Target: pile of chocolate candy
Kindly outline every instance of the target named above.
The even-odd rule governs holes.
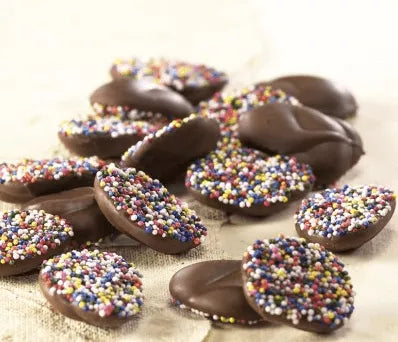
[[[44,295],[54,308],[68,317],[99,326],[116,327],[136,316],[143,304],[141,275],[133,265],[117,254],[104,251],[96,242],[111,234],[122,233],[159,252],[170,254],[181,254],[200,246],[209,232],[195,212],[168,190],[164,184],[178,183],[184,174],[186,191],[199,202],[231,214],[267,216],[284,209],[293,202],[302,200],[292,222],[292,234],[296,231],[300,238],[282,236],[255,241],[243,254],[243,260],[216,260],[193,264],[177,272],[170,281],[170,293],[175,304],[214,321],[252,325],[266,321],[279,323],[314,332],[329,332],[344,326],[354,310],[354,294],[349,275],[341,261],[332,253],[357,248],[376,236],[390,220],[395,208],[395,194],[389,188],[373,185],[345,185],[337,189],[332,185],[358,162],[364,151],[360,135],[345,119],[356,114],[357,104],[351,93],[328,80],[313,76],[286,76],[229,92],[220,92],[229,81],[226,74],[208,66],[157,59],[144,60],[134,59],[115,61],[110,70],[113,80],[95,90],[90,97],[93,112],[86,117],[62,122],[58,131],[59,139],[75,157],[40,160],[25,159],[16,164],[4,163],[0,164],[0,200],[20,204],[22,208],[0,213],[0,277],[31,272],[40,268],[39,285]]]

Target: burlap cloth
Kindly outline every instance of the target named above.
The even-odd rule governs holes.
[[[360,107],[358,117],[352,122],[364,140],[366,155],[338,183],[362,184],[373,183],[388,186],[398,192],[398,118],[396,54],[393,50],[394,35],[395,11],[378,2],[372,8],[361,1],[352,1],[345,10],[333,1],[295,2],[262,1],[253,2],[237,0],[165,1],[143,0],[86,1],[16,0],[0,2],[0,30],[1,34],[0,83],[1,122],[0,129],[0,159],[8,161],[27,157],[42,158],[57,153],[58,140],[55,133],[58,122],[88,112],[87,97],[94,88],[108,80],[106,69],[114,58],[132,55],[147,56],[168,56],[215,65],[227,71],[231,78],[231,87],[240,86],[281,74],[307,72],[333,77],[348,85],[357,96]],[[209,230],[208,239],[201,248],[179,257],[166,256],[142,247],[116,248],[142,271],[146,298],[142,315],[136,320],[115,331],[96,328],[66,318],[53,312],[42,296],[36,282],[37,275],[0,279],[0,339],[6,341],[187,341],[226,342],[263,341],[398,341],[398,335],[398,232],[398,214],[394,215],[391,221],[377,237],[356,251],[340,255],[353,279],[356,308],[348,325],[329,336],[320,336],[287,327],[272,325],[251,328],[214,324],[170,306],[168,282],[174,272],[185,265],[202,260],[225,257],[240,258],[245,248],[255,239],[273,237],[281,232],[287,235],[295,235],[292,216],[297,203],[277,215],[260,220],[234,216],[229,224],[222,213],[204,207],[186,198],[202,217]]]
[[[181,257],[162,254],[143,246],[108,246],[98,246],[101,248],[119,253],[130,261],[134,262],[143,275],[145,299],[144,309],[138,318],[118,329],[102,329],[64,317],[53,310],[42,295],[37,282],[38,274],[34,274],[0,279],[0,295],[2,299],[0,309],[0,338],[5,341],[28,341],[32,340],[43,341],[137,341],[202,341],[208,333],[210,328],[210,322],[196,317],[192,314],[176,308],[171,303],[168,287],[169,280],[176,271],[185,266],[198,261],[227,258],[220,247],[218,239],[220,227],[225,218],[224,214],[216,210],[212,210],[186,198],[191,207],[196,210],[208,228],[209,234],[208,238],[202,247],[192,250]],[[3,210],[14,206],[7,204],[2,204]]]

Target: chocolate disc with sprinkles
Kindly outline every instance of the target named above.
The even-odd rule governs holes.
[[[132,168],[123,170],[116,168],[114,164],[109,164],[97,173],[95,184],[95,196],[101,210],[114,227],[129,236],[158,251],[169,254],[178,254],[199,246],[207,234],[207,230],[193,210],[189,209],[187,205],[168,191],[158,180],[151,178],[143,172]]]
[[[258,323],[262,318],[251,307],[247,302],[242,290],[241,261],[231,260],[213,260],[198,263],[185,267],[177,272],[170,281],[169,288],[173,303],[182,309],[186,309],[205,318],[218,322],[227,323],[236,323],[246,325],[252,325]]]
[[[39,267],[43,260],[54,255],[61,253],[69,247],[70,241],[73,236],[73,231],[71,225],[64,219],[56,215],[49,214],[41,210],[13,210],[0,213],[0,276],[7,276],[21,274],[34,270]]]
[[[288,202],[302,197],[311,190],[315,178],[312,173],[311,168],[307,165],[298,163],[294,157],[280,156],[267,157],[259,151],[247,148],[226,147],[210,153],[204,158],[198,160],[188,168],[185,184],[195,198],[203,203],[230,213],[258,216],[265,216],[280,210],[284,208]]]
[[[37,197],[23,205],[24,209],[33,210],[43,210],[49,213],[57,215],[68,220],[73,225],[74,235],[72,245],[87,245],[98,242],[101,239],[113,233],[117,232],[103,215],[98,206],[95,200],[93,187],[81,187],[61,192]]]
[[[116,118],[103,118],[83,120],[72,120],[63,122],[59,128],[58,133],[59,138],[70,152],[83,156],[97,156],[101,158],[110,158],[119,157],[125,150],[156,130],[156,126],[144,121],[122,121]]]
[[[354,295],[350,277],[343,264],[336,256],[317,243],[307,243],[304,239],[280,237],[273,239],[258,240],[248,247],[243,257],[242,268],[244,293],[250,305],[266,320],[276,323],[283,323],[304,330],[321,333],[327,333],[342,327],[350,317],[354,309]]]
[[[396,204],[396,195],[387,188],[369,185],[352,187],[346,184],[342,189],[327,189],[323,192],[314,194],[310,197],[303,200],[299,208],[294,217],[296,229],[297,233],[309,241],[319,243],[333,251],[344,251],[357,248],[377,235],[385,226],[391,218],[394,212]]]
[[[186,170],[186,168],[191,161],[205,155],[216,147],[220,135],[219,130],[219,126],[215,120],[194,114],[191,114],[189,117],[172,121],[170,124],[149,135],[126,151],[122,158],[122,165],[128,167],[134,167],[147,173],[152,177],[165,181],[171,180]]]
[[[194,111],[193,107],[184,97],[164,86],[143,80],[139,81],[132,79],[119,79],[108,83],[96,89],[90,97],[90,102],[93,107],[94,111],[100,115],[113,115],[124,119],[151,118],[157,115],[161,115],[170,119],[175,118],[181,118],[187,116]]]
[[[215,93],[223,88],[227,84],[228,79],[225,73],[202,64],[194,64],[181,61],[172,61],[164,59],[157,59],[153,58],[146,61],[142,61],[135,58],[129,59],[117,59],[113,64],[110,71],[111,76],[115,79],[127,77],[138,79],[146,78],[153,79],[156,83],[164,85],[180,93],[194,105],[200,102],[208,99]]]
[[[36,160],[30,159],[25,159],[20,162],[15,164],[9,163],[4,163],[0,164],[0,200],[15,203],[24,203],[38,196],[54,193],[79,187],[93,185],[95,174],[106,163],[96,157],[86,158],[74,158],[66,159],[59,157],[51,159]]]
[[[56,256],[43,262],[39,278],[40,287],[45,297],[56,310],[67,317],[101,327],[117,327],[130,320],[141,311],[143,299],[141,275],[131,263],[115,253],[84,250],[80,251],[75,250]]]

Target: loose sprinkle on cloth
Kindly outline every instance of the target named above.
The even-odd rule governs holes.
[[[261,205],[268,207],[276,203],[287,203],[293,192],[300,192],[309,191],[315,179],[309,166],[298,163],[294,157],[276,155],[268,158],[261,152],[248,148],[225,147],[210,153],[204,158],[198,160],[189,167],[186,176],[186,186],[191,189],[210,199],[215,200],[226,205],[236,206],[240,208],[249,208],[255,205]]]
[[[87,136],[108,136],[114,138],[125,135],[134,135],[143,137],[157,130],[155,127],[149,123],[144,121],[123,121],[113,117],[109,117],[107,118],[95,118],[84,120],[75,120],[65,121],[59,126],[58,133],[66,137],[78,135]]]
[[[249,246],[243,257],[243,269],[245,280],[244,288],[248,299],[252,301],[260,314],[265,318],[272,316],[276,319],[280,319],[289,322],[300,329],[300,325],[317,323],[326,328],[332,330],[342,325],[351,315],[354,309],[354,294],[352,289],[351,280],[341,261],[333,254],[317,243],[307,243],[305,239],[293,238],[285,238],[281,236],[274,239],[257,240],[253,245]]]
[[[168,86],[180,91],[187,87],[201,87],[211,85],[217,83],[223,82],[227,79],[226,74],[215,69],[202,64],[193,64],[180,61],[171,61],[164,59],[159,59],[153,58],[146,61],[142,61],[135,58],[129,59],[118,59],[114,62],[113,67],[119,75],[140,79],[147,77],[153,78],[156,83]]]
[[[52,159],[35,160],[31,159],[24,159],[20,162],[15,164],[9,163],[4,163],[0,164],[0,184],[4,184],[10,182],[16,182],[26,184],[35,183],[39,180],[55,180],[72,175],[80,176],[85,173],[89,173],[95,175],[97,171],[105,165],[105,162],[96,157],[84,158],[75,157],[67,159],[61,157],[57,157]]]
[[[350,232],[355,232],[361,229],[365,229],[375,224],[392,210],[391,202],[396,200],[396,195],[389,189],[372,185],[358,186],[353,187],[346,185],[340,189],[327,189],[320,193],[315,193],[310,197],[303,200],[298,211],[294,216],[295,222],[301,230],[306,231],[309,236],[316,235],[327,238],[338,237],[344,236]]]
[[[9,211],[0,213],[0,274],[5,275],[23,273],[36,268],[40,265],[42,258],[52,250],[56,250],[60,245],[68,241],[74,235],[71,225],[65,220],[56,215],[49,214],[41,210],[29,210],[25,211],[19,210],[11,210]],[[15,269],[2,268],[3,265],[15,265]],[[31,261],[35,258],[39,259],[37,263]],[[23,265],[24,261],[27,268]]]
[[[141,275],[132,263],[127,262],[124,258],[114,253],[106,252],[101,252],[97,250],[91,251],[85,249],[81,251],[74,250],[47,260],[43,263],[39,278],[42,283],[48,290],[50,297],[59,296],[64,300],[86,312],[92,312],[98,314],[100,318],[114,316],[121,318],[128,318],[140,312],[143,304],[143,299]]]
[[[193,210],[189,209],[187,205],[167,190],[157,179],[153,179],[144,173],[133,168],[128,168],[124,170],[116,168],[114,164],[109,164],[96,174],[100,186],[112,202],[114,207],[119,211],[123,211],[126,216],[146,233],[158,236],[164,238],[168,237],[183,242],[192,241],[196,246],[203,242],[207,234],[206,227],[201,223],[200,219]]]

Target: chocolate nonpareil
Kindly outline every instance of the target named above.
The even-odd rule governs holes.
[[[351,316],[354,310],[354,295],[350,277],[343,263],[333,254],[317,243],[307,243],[305,239],[280,237],[272,239],[257,240],[249,246],[244,254],[242,264],[242,276],[244,293],[248,302],[265,320],[276,323],[282,323],[300,329],[320,333],[329,333],[343,326]]]
[[[173,275],[170,281],[169,288],[174,304],[183,309],[187,309],[202,316],[211,320],[226,323],[234,323],[252,325],[258,323],[262,318],[249,306],[243,293],[243,285],[241,273],[241,261],[231,260],[213,260],[211,261],[199,262],[183,268]]]
[[[110,71],[112,78],[117,79],[121,78],[146,79],[168,87],[184,96],[189,101],[195,106],[200,102],[208,99],[215,93],[220,90],[227,84],[228,80],[226,74],[211,67],[201,64],[193,64],[188,62],[167,60],[162,58],[152,58],[146,61],[140,60],[136,58],[118,59],[113,64]]]
[[[178,254],[199,246],[204,240],[207,234],[207,230],[193,210],[175,196],[169,193],[167,189],[157,180],[152,178],[144,173],[133,168],[121,169],[112,164],[106,166],[98,172],[94,183],[96,200],[102,212],[115,228],[129,236],[158,251],[168,254]]]
[[[203,156],[215,148],[220,135],[219,127],[216,120],[195,114],[191,114],[189,117],[172,121],[169,125],[165,126],[153,133],[148,135],[141,141],[126,151],[122,157],[122,165],[125,167],[134,167],[147,173],[152,177],[165,181],[171,180],[186,170],[190,161]]]
[[[147,117],[151,119],[153,115],[160,114],[170,119],[177,118],[181,118],[187,116],[194,111],[192,105],[181,95],[164,86],[144,80],[139,81],[132,79],[119,79],[108,83],[96,89],[90,97],[90,102],[95,112],[101,115],[113,115],[125,119],[141,119]]]
[[[93,187],[83,187],[52,194],[38,197],[24,204],[24,208],[31,210],[43,210],[47,212],[61,217],[67,219],[73,227],[74,235],[73,240],[80,244],[85,244],[88,242],[95,242],[116,231],[101,212],[95,200]]]
[[[396,204],[396,196],[392,191],[387,188],[373,185],[355,186],[346,185],[339,189],[327,189],[320,193],[316,193],[308,198],[304,199],[295,215],[295,225],[298,235],[306,239],[311,242],[316,242],[321,244],[332,251],[345,251],[357,248],[374,237],[384,228],[391,218],[394,212]]]
[[[115,328],[127,322],[140,313],[143,303],[143,299],[141,275],[137,270],[134,265],[115,253],[85,250],[79,251],[73,250],[64,254],[58,255],[44,262],[39,275],[39,283],[42,293],[55,310],[70,318],[101,327]]]
[[[73,236],[73,229],[69,222],[59,216],[50,214],[42,210],[12,210],[0,213],[0,276],[5,276],[21,274],[37,269],[44,260],[52,256],[64,252],[70,245],[71,239]]]
[[[85,186],[92,186],[94,181],[95,173],[105,165],[105,162],[96,157],[86,158],[78,158],[76,157],[67,159],[60,157],[50,159],[37,160],[29,159],[25,159],[18,163],[4,163],[0,164],[0,199],[7,202],[18,203],[24,203],[38,196],[59,192]]]
[[[157,130],[157,126],[145,121],[123,121],[113,117],[108,118],[89,118],[85,120],[72,120],[63,122],[60,126],[58,132],[59,138],[66,148],[75,154],[82,156],[97,156],[104,159],[119,157],[128,148],[144,138],[147,135]]]
[[[258,216],[266,216],[283,209],[294,200],[304,197],[311,189],[315,179],[309,166],[305,164],[298,163],[296,158],[278,155],[267,157],[264,153],[250,148],[237,148],[233,146],[227,145],[210,153],[206,157],[199,159],[188,167],[185,184],[195,198],[205,204],[230,213]]]

